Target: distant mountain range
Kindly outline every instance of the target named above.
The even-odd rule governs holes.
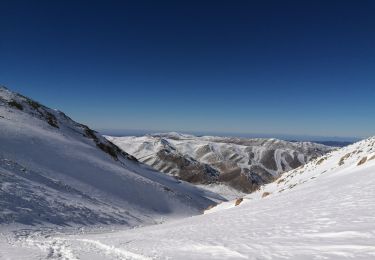
[[[319,143],[327,146],[338,147],[344,147],[352,144],[355,142],[345,141],[312,141],[315,143]]]
[[[207,132],[191,131],[189,132],[180,132],[178,133],[189,135],[193,135],[198,137],[205,136],[231,137],[236,138],[240,138],[251,139],[260,138],[267,139],[274,138],[287,141],[294,142],[302,142],[327,143],[327,145],[339,147],[348,145],[359,141],[364,138],[352,137],[324,136],[295,135],[279,134],[249,134],[241,133]],[[167,133],[172,131],[163,131],[136,129],[119,129],[115,130],[107,129],[101,129],[100,131],[103,135],[119,137],[126,136],[135,136],[140,137],[146,135],[151,135],[155,133]],[[338,145],[335,145],[336,141]]]
[[[182,180],[197,184],[224,184],[240,191],[248,193],[257,190],[261,185],[271,182],[284,172],[298,167],[330,151],[334,148],[320,144],[308,142],[289,142],[276,139],[266,139],[262,138],[254,139],[227,137],[204,136],[200,137],[172,132],[135,137],[116,137],[106,136],[106,138],[134,157],[157,170],[168,174]]]

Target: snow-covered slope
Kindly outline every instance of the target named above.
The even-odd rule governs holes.
[[[315,159],[305,165],[290,171],[283,174],[274,182],[264,186],[255,192],[246,196],[241,199],[241,205],[246,204],[247,202],[265,198],[271,198],[290,191],[305,189],[311,187],[315,189],[320,185],[326,189],[331,189],[334,194],[334,188],[342,189],[341,184],[341,177],[345,182],[347,177],[357,178],[361,181],[370,169],[370,175],[375,165],[375,137],[373,137],[329,153],[321,157]],[[223,209],[235,207],[236,201],[224,202],[204,213],[211,213]],[[375,176],[368,176],[366,177],[375,179]],[[337,182],[334,186],[330,181]],[[356,172],[364,172],[362,175]],[[353,196],[353,202],[357,199]],[[348,192],[354,192],[349,189]],[[368,180],[370,184],[372,180]],[[362,189],[357,191],[362,192]]]
[[[290,142],[274,139],[251,139],[207,136],[199,137],[175,133],[147,135],[140,137],[113,137],[107,136],[106,138],[117,145],[122,149],[157,170],[177,177],[188,182],[204,184],[223,183],[243,192],[251,192],[258,189],[260,185],[271,182],[283,172],[296,168],[303,164],[332,150],[332,148],[323,145],[307,142]]]
[[[50,223],[61,225],[76,224],[95,224],[108,223],[132,226],[147,223],[154,223],[156,219],[196,214],[214,202],[206,197],[212,196],[219,199],[215,194],[211,194],[162,174],[141,163],[86,126],[75,122],[61,112],[50,109],[30,99],[0,87],[0,223],[18,223],[27,224]]]
[[[326,155],[311,162],[300,168],[283,174],[277,182],[266,185],[262,190],[248,195],[241,201],[224,203],[212,209],[204,215],[196,216],[163,224],[123,231],[98,233],[94,234],[84,233],[67,235],[61,234],[45,235],[41,232],[30,235],[26,232],[16,234],[15,240],[9,240],[12,245],[0,243],[0,251],[6,257],[15,256],[19,259],[32,259],[36,259],[49,254],[53,258],[59,254],[66,259],[375,259],[375,138],[370,138]]]

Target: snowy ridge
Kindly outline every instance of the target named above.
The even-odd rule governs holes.
[[[0,94],[0,223],[42,224],[47,223],[60,225],[119,224],[131,226],[149,223],[155,223],[157,219],[197,214],[208,205],[213,204],[208,196],[220,201],[220,197],[164,175],[142,164],[91,129],[74,121],[61,112],[46,107],[35,101],[1,87]]]
[[[185,181],[198,184],[225,184],[240,191],[248,193],[258,189],[261,185],[271,182],[282,173],[300,166],[315,158],[320,156],[333,149],[333,148],[318,144],[307,142],[290,142],[274,139],[253,139],[207,136],[199,137],[172,132],[135,137],[114,137],[106,136],[106,138],[128,153],[157,170],[174,176]]]
[[[254,193],[244,196],[241,200],[241,205],[253,200],[258,199],[270,198],[274,196],[278,196],[282,193],[287,193],[291,191],[302,189],[306,187],[322,184],[328,180],[332,180],[332,178],[338,178],[346,174],[353,174],[358,171],[362,171],[375,166],[375,137],[370,138],[329,153],[321,157],[315,159],[305,165],[290,171],[283,174],[274,182],[262,187]],[[211,213],[223,209],[235,207],[236,201],[231,201],[229,202],[224,202],[217,206],[205,212],[206,213]]]
[[[54,248],[55,252],[61,252],[73,259],[207,259],[375,259],[375,177],[375,137],[363,141],[330,153],[309,163],[304,166],[281,175],[277,182],[266,185],[260,190],[244,197],[242,201],[225,202],[212,209],[206,214],[169,222],[163,224],[115,232],[79,233],[68,235],[61,234],[26,236],[23,247],[16,241],[17,252],[13,252],[11,247],[3,247],[8,255],[25,256],[36,255],[41,251],[27,245],[34,244],[43,245],[43,248]]]
[[[345,174],[353,174],[353,172],[362,171],[375,165],[375,137],[370,138],[329,153],[324,156],[320,157],[297,169],[290,171],[283,175],[275,182],[263,187],[256,193],[252,194],[249,198],[258,198],[261,193],[263,198],[265,193],[269,195],[276,193],[280,193],[295,188],[302,184],[312,182],[321,175],[331,178],[339,177]],[[319,181],[324,181],[324,178],[320,178]]]

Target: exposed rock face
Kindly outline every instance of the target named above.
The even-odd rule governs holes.
[[[169,173],[174,174],[176,169],[178,169],[178,173],[176,176],[183,180],[193,183],[205,183],[203,184],[211,183],[217,181],[219,176],[219,172],[213,168],[209,164],[202,163],[187,155],[180,154],[166,139],[161,139],[160,141],[163,148],[157,151],[156,156],[160,160],[152,162],[151,166],[165,173]],[[153,159],[149,158],[144,161],[147,162]]]
[[[163,134],[157,134],[140,137],[106,137],[112,142],[131,155],[159,171],[172,175],[179,179],[195,183],[207,184],[212,183],[224,183],[240,191],[249,193],[258,189],[260,185],[271,182],[284,172],[298,167],[332,150],[332,148],[324,145],[307,142],[290,142],[274,139],[252,139],[225,137],[217,137],[207,136],[199,137],[174,133],[167,133]]]

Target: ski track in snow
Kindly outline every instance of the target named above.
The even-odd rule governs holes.
[[[38,255],[38,259],[55,260],[74,260],[85,259],[92,254],[97,255],[93,258],[91,255],[88,259],[110,259],[133,260],[150,260],[152,258],[137,254],[124,249],[118,248],[112,245],[108,245],[100,241],[83,238],[72,238],[60,236],[56,236],[52,230],[47,232],[35,230],[37,231],[24,232],[20,233],[16,232],[15,236],[7,242],[14,247],[18,247],[22,252],[22,248],[38,249],[40,251]],[[31,260],[33,257],[29,256]]]
[[[151,258],[136,254],[123,249],[117,248],[112,245],[108,245],[96,240],[84,239],[78,239],[75,241],[82,242],[87,245],[88,245],[90,249],[92,246],[97,249],[99,249],[99,253],[104,253],[105,255],[112,256],[116,258],[127,260],[147,260],[151,259]]]

